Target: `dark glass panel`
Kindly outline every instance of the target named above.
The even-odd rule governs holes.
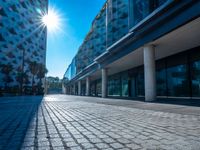
[[[134,3],[134,24],[136,24],[146,17],[149,13],[150,11],[150,5],[149,0],[135,0]]]
[[[160,60],[156,62],[156,77],[157,87],[156,85],[157,89],[157,96],[167,96],[167,86],[166,71],[166,61],[165,61],[166,59],[162,60]]]
[[[194,61],[196,62],[191,63],[191,78],[192,82],[191,80],[192,84],[192,96],[195,97],[200,97],[200,60],[198,61]]]
[[[183,65],[174,66],[169,68],[167,68],[167,82],[168,92],[168,96],[187,97],[190,95],[189,92],[189,85],[188,74],[188,70],[187,65],[183,64]]]
[[[108,96],[120,96],[121,95],[121,91],[120,76],[118,75],[113,76],[109,77],[108,84]]]
[[[123,36],[128,33],[128,0],[108,0],[107,5],[107,45],[108,47],[118,40]]]
[[[83,95],[84,96],[86,92],[86,84],[84,83],[85,84],[81,84],[81,95]]]
[[[138,97],[143,96],[145,95],[144,90],[144,67],[140,67],[138,70],[138,73],[136,77],[136,93]]]
[[[160,69],[156,71],[156,75],[157,87],[157,96],[166,96],[167,94],[167,90],[166,75],[166,69],[164,68],[165,69]]]
[[[102,90],[101,84],[102,86],[101,81],[102,80],[97,80],[96,87],[96,92],[97,96],[101,96],[102,95],[102,91],[101,88]]]
[[[162,5],[169,0],[130,0],[129,11],[130,27],[132,27],[141,21],[151,13],[157,8]]]

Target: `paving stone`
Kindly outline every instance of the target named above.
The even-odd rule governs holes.
[[[39,149],[50,149],[51,146],[54,149],[63,149],[67,148],[74,149],[106,149],[104,150],[119,149],[123,150],[132,149],[157,149],[161,150],[165,149],[170,150],[178,149],[183,150],[198,150],[200,146],[200,117],[199,113],[195,114],[179,113],[179,111],[174,109],[180,107],[175,105],[167,106],[167,107],[174,112],[166,112],[166,106],[161,104],[156,107],[154,107],[158,104],[129,101],[123,100],[124,101],[109,99],[100,99],[92,97],[80,97],[60,95],[47,95],[41,103],[42,97],[27,97],[23,99],[13,97],[11,101],[8,102],[6,98],[0,101],[0,114],[5,114],[0,117],[0,149],[7,149],[14,146],[17,150],[22,145],[21,150],[38,148]],[[137,104],[137,108],[129,108],[129,103]],[[184,106],[184,109],[192,111],[193,107]],[[26,126],[28,123],[30,117],[32,119],[27,130]],[[23,140],[24,134],[25,136],[23,144],[20,142]],[[153,109],[158,107],[159,106],[159,111]],[[194,108],[197,113],[199,108]],[[145,109],[151,107],[153,110]],[[139,108],[138,103],[142,103]]]
[[[66,142],[66,144],[68,147],[72,147],[77,146],[79,145],[75,142]]]
[[[94,145],[90,143],[81,143],[82,147],[86,149],[94,148]]]
[[[125,147],[121,144],[117,143],[111,143],[113,144],[109,144],[115,149],[117,149]]]
[[[97,143],[99,144],[94,144],[100,149],[104,149],[109,148],[109,145],[104,143]]]

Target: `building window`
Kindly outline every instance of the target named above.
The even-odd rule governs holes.
[[[144,67],[140,67],[138,70],[138,72],[136,78],[136,96],[139,97],[146,95],[145,94],[144,90],[145,92],[144,87]]]
[[[167,82],[168,92],[168,96],[186,97],[190,96],[189,95],[189,89],[188,72],[187,65],[185,64],[176,66],[168,68],[167,69]]]
[[[162,5],[169,0],[130,0],[129,3],[130,1],[129,11],[130,27],[132,27],[139,23],[141,21],[151,13],[157,8]]]
[[[107,3],[107,38],[107,45],[108,47],[118,40],[126,34],[127,34],[128,30],[128,0],[109,0]]]
[[[156,63],[156,70],[157,68],[156,73],[156,77],[157,87],[156,85],[157,89],[157,96],[167,96],[167,86],[166,71],[166,59],[158,61]]]
[[[121,95],[121,91],[120,76],[118,75],[114,75],[116,76],[112,76],[109,78],[108,85],[108,96],[120,96]]]
[[[167,59],[167,80],[168,96],[187,97],[191,96],[190,95],[190,89],[189,78],[188,55],[183,53],[182,53],[175,55],[168,58]],[[180,59],[177,59],[178,58]]]
[[[191,64],[191,79],[192,81],[191,80],[192,84],[192,96],[195,97],[200,97],[200,60],[198,61],[196,61]]]

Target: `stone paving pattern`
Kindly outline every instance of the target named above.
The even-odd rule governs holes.
[[[63,149],[76,150],[82,149],[91,150],[135,150],[133,149],[142,150],[200,150],[200,107],[195,107],[161,104],[156,104],[133,101],[110,99],[102,99],[98,98],[58,95],[49,95],[44,97],[41,103],[42,97],[26,97],[4,98],[0,98],[0,150],[16,150],[20,149],[25,150],[65,150]]]
[[[152,110],[133,108],[90,102],[94,99],[98,102],[97,98],[85,98],[69,96],[61,96],[52,95],[45,97],[30,125],[21,150],[53,149],[57,150],[64,149],[77,150],[81,149],[94,150],[128,150],[132,149],[143,150],[162,150],[166,149],[175,150],[200,150],[200,114],[198,113],[192,115],[190,114],[164,112],[156,110]],[[196,111],[200,109],[194,107]],[[164,104],[163,108],[167,108]],[[186,107],[191,109],[193,107]],[[114,99],[109,101],[115,101]],[[87,99],[87,101],[83,100]]]

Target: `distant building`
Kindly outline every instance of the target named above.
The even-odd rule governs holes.
[[[43,75],[46,59],[46,43],[47,31],[45,27],[41,25],[41,18],[42,14],[47,13],[48,4],[48,0],[0,0],[0,95],[7,93],[12,94],[32,94],[37,93],[42,90],[44,76]],[[36,69],[39,68],[39,70]]]
[[[187,0],[183,1],[167,0],[107,0],[105,4],[94,20],[90,30],[69,67],[64,75],[64,91],[66,94],[95,96],[108,97],[135,98],[141,98],[147,101],[151,101],[157,98],[200,98],[200,8],[200,1],[195,1]]]

